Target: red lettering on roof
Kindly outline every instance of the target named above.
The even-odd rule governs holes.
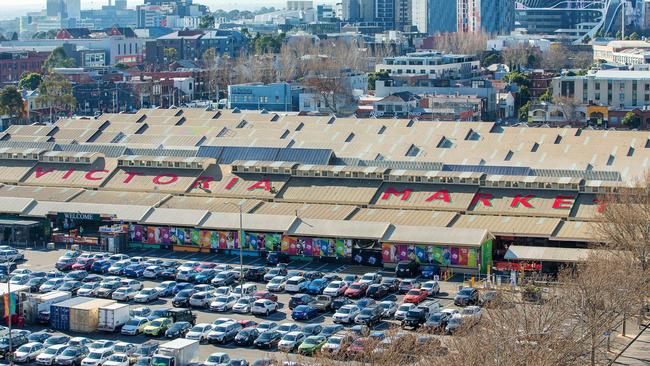
[[[486,207],[492,207],[492,205],[491,200],[492,200],[494,196],[492,194],[488,193],[479,193],[477,192],[473,198],[470,205],[474,205],[480,202]]]
[[[192,186],[192,188],[198,188],[199,186],[204,189],[209,189],[209,186],[210,182],[215,181],[214,177],[208,176],[199,176],[195,181]]]
[[[572,206],[574,202],[575,196],[561,195],[556,196],[556,197],[552,207],[554,209],[571,209]]]
[[[519,207],[520,204],[527,208],[533,208],[533,206],[527,201],[530,199],[535,197],[535,195],[531,194],[530,194],[523,196],[519,194],[517,194],[513,199],[511,203],[511,207],[515,208]]]
[[[153,183],[157,185],[166,185],[171,184],[177,181],[179,177],[175,174],[171,173],[165,173],[157,176],[152,179]],[[166,178],[168,179],[163,179]]]
[[[95,177],[94,175],[97,173],[109,173],[109,171],[107,170],[90,170],[84,175],[85,179],[93,181],[95,181],[103,179],[105,177]]]
[[[382,200],[387,200],[389,199],[391,195],[400,196],[402,201],[407,201],[411,194],[413,190],[408,188],[402,191],[399,191],[392,187],[388,187],[381,197]]]
[[[70,177],[75,170],[74,168],[70,168],[63,176],[62,179],[64,179],[64,180]]]
[[[431,196],[426,199],[426,202],[430,202],[434,200],[441,200],[447,203],[451,203],[451,197],[449,191],[445,189],[434,192]]]
[[[247,188],[248,191],[250,191],[258,189],[262,189],[266,191],[270,191],[270,182],[268,179],[264,178],[264,179],[258,181],[252,185]]]
[[[229,190],[232,189],[239,180],[239,178],[237,177],[233,177],[228,183],[225,188],[225,189]]]
[[[54,171],[54,168],[50,168],[46,170],[43,170],[43,168],[39,166],[38,165],[35,169],[35,178],[39,178],[45,175]]]
[[[130,183],[133,178],[138,175],[142,175],[145,173],[139,172],[129,171],[125,171],[125,173],[127,176],[123,182],[125,184],[126,184]]]

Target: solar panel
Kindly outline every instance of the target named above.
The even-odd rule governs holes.
[[[182,157],[195,157],[197,154],[197,149],[169,149],[165,148],[161,149],[134,148],[133,148],[129,148],[127,152],[128,155],[134,155],[157,156]]]
[[[78,152],[95,152],[104,154],[107,157],[118,157],[126,154],[126,147],[118,145],[110,145],[88,144],[57,144],[56,148],[52,150]]]
[[[300,163],[305,164],[327,165],[331,163],[333,152],[331,149],[296,148],[281,148],[277,156],[277,161],[283,161]]]
[[[501,175],[524,176],[530,175],[531,168],[527,167],[520,167],[500,166],[478,165],[463,165],[443,164],[441,171],[468,172],[474,172],[497,175]]]
[[[223,151],[219,159],[219,163],[225,164],[229,164],[237,160],[248,160],[271,161],[275,161],[278,154],[279,148],[252,147],[238,147],[229,146],[223,147]]]
[[[199,147],[197,153],[196,151],[196,156],[199,157],[206,157],[218,159],[223,151],[223,147],[219,146],[213,146],[205,145]]]

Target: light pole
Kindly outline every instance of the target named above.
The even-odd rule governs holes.
[[[5,262],[7,273],[7,294],[8,294],[7,298],[9,302],[8,306],[9,312],[7,319],[8,319],[8,332],[9,344],[8,353],[6,357],[9,361],[9,366],[14,366],[13,346],[12,333],[12,325],[11,302],[11,286],[10,277],[9,275],[11,266],[15,261],[15,257],[14,260],[9,260]]]
[[[242,201],[241,203],[225,202],[225,204],[233,205],[237,207],[239,211],[239,237],[238,241],[240,253],[240,274],[239,278],[240,286],[240,294],[243,298],[243,281],[244,277],[243,272],[243,246],[244,242],[243,233],[243,207],[244,203]]]

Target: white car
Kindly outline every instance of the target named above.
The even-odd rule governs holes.
[[[251,313],[254,315],[262,315],[267,316],[272,313],[278,310],[278,304],[272,300],[266,299],[260,299],[255,301],[251,307]]]
[[[143,289],[134,296],[133,301],[139,303],[146,303],[157,300],[159,297],[159,292],[154,288],[147,288]]]
[[[104,362],[102,366],[129,366],[130,364],[129,358],[128,355],[122,353],[118,353],[112,355]]]
[[[136,291],[141,291],[144,287],[144,286],[140,281],[133,279],[122,279],[120,282],[120,286],[123,287],[130,287]]]
[[[113,355],[113,351],[109,349],[104,349],[106,350],[94,351],[90,352],[86,358],[81,361],[81,366],[97,366],[101,365]]]
[[[5,262],[12,261],[13,262],[24,259],[24,253],[21,251],[11,248],[9,249],[4,249],[0,250],[0,260],[1,262]]]
[[[276,330],[284,336],[284,335],[293,331],[299,331],[301,330],[301,326],[295,323],[283,323],[276,328]]]
[[[233,307],[231,311],[242,314],[247,314],[251,311],[251,307],[255,300],[254,298],[250,297],[241,297]]]
[[[144,278],[154,279],[158,278],[163,271],[162,267],[156,265],[152,265],[145,268],[143,275]]]
[[[113,254],[108,257],[108,261],[112,264],[121,261],[127,261],[129,258],[129,256],[125,254]]]
[[[228,295],[231,293],[231,287],[227,286],[220,286],[222,287],[218,287],[215,291],[215,293],[217,296]]]
[[[364,274],[358,282],[363,283],[365,283],[369,285],[373,284],[377,284],[381,283],[382,277],[380,274],[372,272]]]
[[[93,342],[88,346],[88,347],[90,351],[98,351],[108,349],[112,349],[115,347],[116,343],[115,341],[109,340],[97,340]]]
[[[196,270],[192,269],[183,269],[178,271],[176,275],[176,280],[179,281],[188,281],[192,280],[196,276],[198,272]]]
[[[478,320],[481,317],[482,313],[482,308],[478,306],[469,306],[464,308],[460,311],[460,315],[466,318]]]
[[[206,291],[202,291],[204,292],[199,292],[195,293],[190,297],[189,301],[189,305],[193,307],[197,307],[208,308],[212,302],[216,299],[216,295],[214,293]]]
[[[287,280],[286,276],[276,276],[271,279],[266,286],[266,289],[270,292],[280,292],[285,290],[285,284]]]
[[[130,287],[120,287],[113,292],[111,296],[112,299],[118,301],[129,301],[134,299],[136,295],[137,291]]]
[[[137,335],[141,333],[148,322],[148,319],[144,318],[132,318],[123,326],[121,330],[121,334],[128,335]]]
[[[48,366],[53,364],[55,358],[62,353],[68,347],[67,344],[59,344],[48,347],[36,357],[36,363],[40,365],[46,365]]]
[[[298,292],[302,292],[306,290],[308,288],[310,281],[305,278],[301,276],[296,276],[289,278],[286,282],[285,287],[285,291],[294,293]]]
[[[438,295],[440,291],[440,287],[438,282],[436,281],[426,281],[428,282],[424,282],[421,286],[421,289],[425,290],[428,292],[429,296],[436,296]]]
[[[128,259],[131,264],[139,264],[144,262],[147,260],[143,257],[139,256],[135,256]]]
[[[230,311],[237,301],[239,299],[235,296],[231,295],[222,295],[216,297],[210,304],[210,308],[212,311],[223,312]]]
[[[242,295],[240,292],[243,290],[243,296],[250,296],[258,290],[258,288],[256,284],[252,284],[248,283],[249,284],[243,284],[243,286],[239,286],[239,285],[233,287],[231,291],[231,293],[235,295],[236,296],[241,297]]]
[[[267,321],[266,322],[262,322],[257,325],[256,329],[258,329],[260,333],[265,332],[263,331],[273,330],[277,328],[278,326],[277,322]]]
[[[21,363],[25,362],[25,363],[29,362],[34,361],[41,352],[45,349],[42,343],[35,342],[31,342],[21,346],[15,351],[14,356],[14,361]]]
[[[328,338],[327,342],[322,346],[321,350],[322,354],[337,355],[341,353],[353,342],[352,337],[348,334],[336,334]]]
[[[397,320],[403,320],[406,316],[408,312],[416,307],[416,305],[412,303],[405,303],[401,305],[400,305],[395,313],[394,318]]]
[[[392,318],[395,314],[398,308],[397,303],[394,301],[390,301],[386,300],[388,301],[382,301],[378,303],[378,305],[382,311],[382,318]]]
[[[42,284],[39,288],[39,292],[44,293],[54,291],[61,287],[65,281],[63,278],[54,278],[48,280]]]
[[[216,353],[213,353],[208,356],[207,360],[202,364],[205,366],[227,366],[230,362],[230,358],[228,354],[220,352]]]
[[[333,297],[337,297],[343,295],[343,294],[347,288],[347,284],[343,281],[333,281],[324,289],[323,294],[326,295]]]
[[[100,283],[96,282],[91,282],[93,283],[86,283],[81,286],[77,293],[77,296],[90,297],[91,297],[95,296],[96,292],[96,290],[100,287]]]
[[[186,339],[196,340],[200,342],[204,342],[207,341],[207,337],[208,333],[212,330],[214,324],[206,323],[200,323],[191,328],[189,332],[185,336]]]
[[[360,313],[360,309],[357,305],[351,304],[347,304],[338,309],[336,313],[332,317],[333,322],[336,323],[351,324],[356,316]]]
[[[306,338],[305,334],[299,331],[293,331],[284,335],[281,340],[278,344],[278,350],[285,352],[291,352],[298,348],[298,347]]]

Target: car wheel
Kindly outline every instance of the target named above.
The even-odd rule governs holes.
[[[271,312],[267,309],[265,313],[265,316],[268,317],[270,313]]]

